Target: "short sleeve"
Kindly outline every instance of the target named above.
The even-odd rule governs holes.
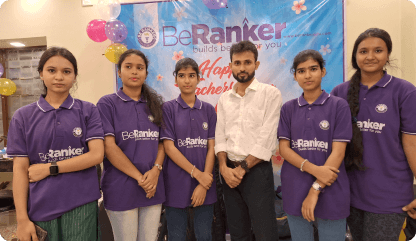
[[[209,112],[209,116],[208,121],[209,121],[208,134],[208,139],[215,139],[215,131],[217,119],[217,114],[216,116],[215,108],[211,105],[209,105],[208,112]]]
[[[416,90],[413,90],[413,91],[409,93],[401,103],[400,106],[400,131],[406,134],[416,135],[416,110],[415,106],[416,102]]]
[[[339,87],[337,86],[336,85],[330,93],[330,95],[337,96],[338,96],[339,93],[338,92]]]
[[[97,105],[98,110],[101,117],[102,125],[104,133],[104,136],[106,136],[110,135],[115,136],[114,122],[113,113],[113,109],[112,105],[108,104],[109,103],[104,103],[103,99],[100,99]]]
[[[290,141],[291,139],[291,114],[289,110],[288,105],[292,102],[286,102],[281,109],[280,115],[280,119],[278,127],[278,139],[285,139]]]
[[[98,110],[96,106],[92,105],[89,118],[87,121],[86,126],[86,140],[87,142],[93,139],[104,139],[104,135],[103,130],[101,118]]]
[[[161,129],[160,139],[166,139],[174,141],[176,141],[176,137],[175,130],[174,125],[175,127],[175,121],[174,117],[172,113],[172,107],[171,103],[167,102],[163,105],[163,114],[164,128]]]
[[[350,109],[346,100],[339,98],[336,108],[336,115],[335,119],[333,137],[332,141],[337,142],[350,142],[352,138],[352,127],[351,114]]]
[[[23,125],[23,120],[19,114],[19,112],[16,112],[12,119],[10,124],[9,127],[7,141],[7,155],[10,157],[27,157],[28,155],[26,141],[25,129]]]

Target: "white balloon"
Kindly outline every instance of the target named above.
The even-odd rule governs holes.
[[[119,15],[121,11],[121,7],[120,0],[99,0],[97,6],[99,13],[102,18],[102,19],[107,20],[112,19],[116,19]]]

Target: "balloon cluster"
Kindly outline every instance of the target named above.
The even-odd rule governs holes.
[[[107,59],[114,63],[117,63],[120,55],[128,49],[124,45],[119,43],[127,38],[128,31],[124,23],[116,19],[119,15],[121,11],[121,6],[119,0],[99,0],[97,6],[100,15],[102,19],[97,19],[90,21],[87,27],[87,33],[90,39],[96,42],[102,42],[108,39],[113,43],[109,46],[108,46],[105,52]],[[107,19],[107,21],[103,20],[103,19]]]
[[[0,78],[0,94],[5,96],[9,96],[16,92],[16,84],[12,81],[8,79],[4,78]]]

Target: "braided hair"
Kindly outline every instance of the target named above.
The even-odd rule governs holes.
[[[365,39],[371,37],[376,37],[382,39],[386,44],[388,51],[389,55],[392,51],[392,42],[389,34],[384,30],[376,28],[370,28],[364,32],[359,35],[355,42],[352,54],[352,67],[356,70],[352,77],[350,81],[348,90],[347,99],[350,109],[352,118],[353,130],[353,134],[352,141],[349,143],[347,145],[345,157],[345,161],[346,169],[349,170],[357,169],[360,170],[365,170],[366,168],[363,164],[363,141],[362,134],[358,125],[357,121],[357,117],[359,110],[359,98],[361,78],[361,71],[358,65],[356,60],[356,56],[359,44]]]

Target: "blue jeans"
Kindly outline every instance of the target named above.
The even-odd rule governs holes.
[[[345,241],[346,225],[346,219],[333,220],[325,219],[315,218],[318,230],[319,236],[319,241]],[[312,222],[308,222],[307,220],[302,217],[290,215],[288,215],[288,219],[292,240],[293,241],[314,241],[313,229]]]
[[[182,241],[186,240],[186,232],[188,220],[187,212],[188,208],[178,208],[170,207],[166,206],[166,214],[168,234],[168,241]],[[197,241],[212,241],[211,229],[213,220],[213,204],[211,205],[204,205],[194,208],[192,208],[194,212],[194,230]]]

